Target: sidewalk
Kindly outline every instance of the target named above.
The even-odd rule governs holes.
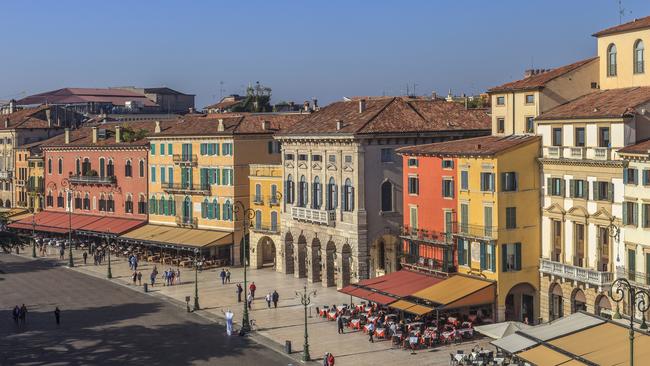
[[[323,354],[330,352],[336,356],[336,365],[402,364],[407,362],[412,365],[445,365],[449,363],[449,353],[455,353],[457,349],[468,351],[477,344],[489,349],[488,339],[417,351],[414,355],[407,351],[392,348],[390,341],[378,340],[370,344],[366,335],[357,331],[348,331],[343,335],[337,335],[336,324],[317,317],[315,307],[325,305],[349,303],[350,297],[340,293],[334,288],[322,288],[320,284],[308,285],[305,279],[298,279],[268,269],[248,270],[248,282],[254,281],[257,287],[256,296],[248,318],[255,320],[258,334],[270,341],[262,342],[277,349],[284,347],[285,340],[291,340],[294,354],[302,351],[304,340],[304,309],[295,293],[307,285],[308,290],[317,290],[316,297],[312,299],[312,306],[308,311],[308,325],[310,354],[313,359],[322,361]],[[235,323],[237,329],[242,319],[243,303],[237,303],[236,284],[243,283],[243,268],[230,268],[231,276],[231,284],[222,285],[219,276],[220,269],[205,270],[199,273],[199,303],[206,317],[223,319],[223,312],[230,308],[235,314]],[[170,298],[173,302],[185,304],[185,296],[191,296],[190,307],[194,304],[194,271],[181,268],[181,285],[162,286],[160,274],[170,267],[157,264],[159,275],[155,287],[149,289],[152,295]],[[132,286],[131,272],[125,259],[111,257],[113,281],[131,287],[138,291],[143,291],[142,286]],[[106,278],[107,263],[95,267],[89,255],[89,264],[84,266],[80,251],[75,251],[75,265],[74,270],[98,277]],[[281,298],[277,309],[268,309],[263,297],[269,292],[277,290]],[[143,275],[143,283],[148,280],[153,267],[153,263],[141,262],[138,269]],[[58,254],[55,249],[49,248],[48,258],[58,259]],[[27,247],[22,256],[31,257],[31,247]]]

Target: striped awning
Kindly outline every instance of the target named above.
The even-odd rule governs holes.
[[[199,249],[212,246],[233,244],[233,239],[232,232],[185,228],[170,226],[148,224],[119,236],[119,239],[129,241],[139,242],[145,244],[167,247],[189,249]]]

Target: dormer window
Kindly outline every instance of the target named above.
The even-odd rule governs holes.
[[[617,56],[617,52],[615,44],[610,44],[607,49],[607,76],[616,76],[617,74],[617,62],[616,58]]]

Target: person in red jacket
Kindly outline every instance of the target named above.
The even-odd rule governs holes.
[[[254,282],[251,282],[251,285],[249,287],[250,293],[254,299],[255,296],[256,286]]]

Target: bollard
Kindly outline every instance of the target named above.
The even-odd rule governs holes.
[[[291,341],[289,340],[285,340],[285,353],[290,354],[292,353],[292,348]]]
[[[148,284],[146,283],[144,283],[144,287],[142,288],[144,288],[144,292],[147,293],[148,291]]]

